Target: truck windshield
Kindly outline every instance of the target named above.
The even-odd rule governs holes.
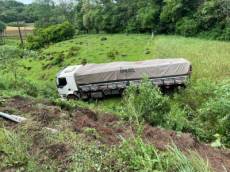
[[[67,85],[67,81],[66,78],[58,78],[58,85],[57,83],[58,88],[61,88]]]

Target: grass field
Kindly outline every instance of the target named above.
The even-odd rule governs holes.
[[[193,38],[187,38],[175,36],[157,36],[153,38],[148,35],[84,35],[82,36],[78,36],[74,39],[55,44],[41,50],[38,54],[46,54],[50,58],[40,59],[26,59],[22,60],[22,64],[31,67],[31,71],[29,75],[25,76],[31,79],[40,80],[47,79],[51,81],[55,79],[56,73],[64,67],[69,65],[80,64],[84,58],[89,63],[104,63],[114,61],[132,61],[156,58],[175,58],[182,57],[187,59],[193,63],[193,73],[192,80],[195,80],[204,78],[217,81],[230,77],[230,43],[224,42],[204,40]],[[61,56],[60,64],[56,64],[52,65],[58,56]],[[107,41],[101,41],[101,37],[106,37]],[[44,66],[50,64],[46,69]]]
[[[57,72],[69,65],[81,64],[84,58],[89,63],[104,63],[114,61],[132,61],[156,58],[175,58],[182,57],[187,59],[192,62],[193,70],[192,81],[196,81],[200,79],[205,79],[220,82],[221,80],[229,78],[230,74],[230,43],[226,42],[214,41],[191,38],[187,38],[176,36],[156,36],[153,38],[149,35],[134,35],[136,34],[128,35],[121,34],[111,35],[100,35],[86,35],[76,36],[74,39],[54,44],[43,49],[38,52],[39,55],[45,55],[45,57],[37,58],[31,58],[25,59],[20,62],[26,69],[23,68],[20,70],[24,77],[33,81],[37,81],[45,86],[47,82],[55,87],[55,80]],[[120,100],[119,98],[113,99],[115,98],[104,101],[100,101],[96,103],[99,104],[99,108],[114,109],[119,104]],[[100,39],[104,37],[108,38],[104,42]],[[31,68],[28,72],[27,68]]]
[[[7,27],[5,31],[5,36],[7,37],[14,38],[18,38],[19,36],[19,34],[18,27],[8,26]],[[27,38],[25,37],[27,36],[31,34],[32,34],[34,27],[32,26],[23,26],[25,27],[20,27],[23,38]]]

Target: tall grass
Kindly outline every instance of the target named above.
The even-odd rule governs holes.
[[[206,163],[197,153],[190,151],[189,154],[187,156],[180,151],[176,146],[172,146],[174,147],[169,147],[169,151],[168,154],[170,158],[168,165],[168,169],[170,169],[170,171],[185,172],[210,172],[212,171],[209,165],[208,160]]]

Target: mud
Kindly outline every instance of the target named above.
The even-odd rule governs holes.
[[[59,130],[67,128],[75,132],[80,135],[88,141],[97,141],[108,146],[113,145],[117,145],[121,143],[123,139],[131,138],[135,136],[135,126],[127,122],[120,120],[116,115],[96,112],[87,109],[79,108],[72,112],[64,111],[58,107],[50,105],[48,102],[44,103],[30,99],[17,96],[9,99],[0,105],[0,111],[6,112],[13,111],[27,115],[28,118],[32,118],[32,122],[36,123],[37,127],[31,127],[31,130],[28,130],[28,135],[31,135],[34,144],[32,145],[31,152],[33,154],[40,154],[40,151],[45,151],[50,158],[63,162],[64,166],[68,166],[68,158],[71,153],[71,149],[68,145],[60,143],[50,145],[46,143],[40,130],[45,127],[49,127],[59,129]],[[178,133],[174,131],[171,131],[160,128],[153,127],[147,124],[145,124],[143,131],[142,137],[145,142],[153,145],[160,150],[163,151],[167,149],[169,145],[176,145],[181,151],[187,152],[190,150],[198,152],[204,159],[208,159],[209,163],[215,171],[220,172],[230,171],[230,150],[215,149],[206,144],[200,142],[189,133]],[[17,124],[4,120],[0,123],[12,129],[16,129]],[[93,129],[96,133],[85,132],[88,129]],[[41,162],[46,160],[44,157]],[[69,116],[64,114],[69,114]]]
[[[84,109],[80,109],[73,113],[74,118],[73,127],[76,132],[81,133],[83,132],[85,128],[95,128],[100,137],[98,138],[100,142],[105,144],[112,145],[119,144],[122,140],[122,138],[127,138],[132,135],[134,135],[130,133],[133,133],[132,129],[130,126],[122,125],[119,123],[119,119],[115,116],[110,114],[100,114],[100,115],[92,111]]]
[[[49,154],[52,159],[57,159],[55,160],[61,161],[65,160],[70,154],[71,151],[69,150],[71,150],[68,146],[64,144],[59,143],[57,144],[50,145],[45,149],[47,150]]]

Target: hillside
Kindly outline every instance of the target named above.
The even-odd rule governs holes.
[[[51,80],[55,80],[55,73],[63,67],[68,65],[81,64],[81,62],[85,60],[89,63],[104,63],[114,61],[132,61],[149,59],[154,58],[174,58],[183,57],[191,61],[194,67],[193,80],[201,79],[203,78],[215,80],[220,80],[228,77],[230,73],[230,63],[229,65],[230,54],[229,43],[225,42],[211,41],[193,38],[187,38],[175,36],[156,36],[152,38],[151,35],[125,35],[120,34],[116,35],[89,35],[78,36],[74,39],[55,44],[43,49],[39,53],[40,56],[45,55],[45,57],[40,64],[40,59],[33,59],[32,64],[30,59],[26,59],[22,61],[24,65],[31,68],[33,75],[28,78],[40,80],[42,75]],[[107,40],[103,41],[101,39],[105,37]]]
[[[0,163],[0,171],[104,171],[152,171],[156,170],[169,172],[174,171],[208,172],[213,171],[221,172],[230,170],[230,154],[229,150],[230,144],[229,130],[230,80],[230,42],[204,40],[195,38],[186,38],[178,36],[167,36],[163,35],[155,36],[144,34],[90,34],[88,35],[77,35],[72,39],[48,45],[44,48],[35,51],[18,49],[18,41],[11,39],[6,40],[6,45],[0,47],[0,57],[7,57],[6,62],[3,58],[0,65],[0,111],[23,116],[27,118],[26,122],[19,124],[0,119],[0,160],[4,163]],[[64,101],[59,99],[57,93],[55,79],[57,72],[69,65],[85,63],[104,63],[114,61],[132,61],[156,58],[175,58],[184,57],[193,63],[193,72],[191,80],[187,88],[163,95],[160,91],[151,87],[144,81],[139,94],[131,89],[121,98],[119,97],[102,100],[92,100],[85,102],[79,100],[73,101]],[[155,124],[157,120],[162,122]]]

